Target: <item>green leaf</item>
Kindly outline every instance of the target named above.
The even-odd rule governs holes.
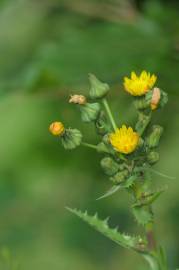
[[[150,212],[148,207],[146,206],[134,206],[132,209],[134,215],[138,223],[144,226],[145,225],[150,222],[152,222],[153,218],[153,216],[152,212]]]
[[[120,188],[120,185],[115,185],[111,187],[104,195],[100,196],[97,200],[100,200],[108,197],[112,195],[117,192]]]
[[[153,192],[145,193],[142,198],[135,203],[134,202],[133,207],[140,207],[145,205],[149,205],[153,203],[167,188],[168,187],[165,187],[161,189]]]
[[[99,219],[97,214],[96,214],[93,216],[88,215],[87,211],[83,212],[79,210],[75,209],[72,209],[67,207],[67,211],[68,210],[79,217],[93,227],[98,231],[116,243],[120,245],[125,248],[132,249],[138,252],[144,252],[146,244],[145,241],[138,236],[131,236],[124,234],[120,233],[117,228],[110,228],[108,224],[108,218],[104,220]]]

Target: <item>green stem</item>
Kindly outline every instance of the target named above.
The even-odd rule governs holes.
[[[102,100],[103,106],[104,104],[105,109],[110,121],[112,126],[114,130],[114,132],[117,128],[117,126],[114,119],[108,103],[106,99],[104,97]]]
[[[80,144],[86,147],[91,148],[97,150],[97,146],[89,143],[83,142]]]

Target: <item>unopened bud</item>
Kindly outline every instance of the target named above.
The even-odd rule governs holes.
[[[69,103],[80,104],[78,105],[83,105],[87,103],[86,98],[86,97],[82,95],[78,95],[74,94],[76,95],[71,95],[69,101]]]
[[[110,176],[114,175],[119,169],[119,164],[113,160],[113,159],[109,157],[106,157],[102,159],[101,162],[101,166],[103,169],[105,173],[106,174]]]
[[[66,128],[65,132],[61,138],[62,144],[64,148],[70,150],[74,149],[81,144],[82,139],[82,135],[80,131],[76,129],[69,129],[71,128],[67,129]]]
[[[89,73],[89,77],[90,85],[91,85],[89,94],[92,99],[103,98],[108,93],[109,89],[109,85],[106,83],[104,83],[98,80],[95,76],[96,75],[90,74]]]
[[[149,163],[150,164],[152,164],[150,165],[154,164],[159,161],[159,153],[154,151],[150,152],[147,156],[147,159]]]
[[[117,172],[114,176],[109,179],[116,184],[118,184],[124,181],[128,175],[128,170],[124,170],[120,172]]]
[[[63,135],[63,134],[65,130],[63,123],[59,122],[54,122],[50,125],[49,130],[54,136],[59,136]]]
[[[162,127],[158,125],[154,125],[152,128],[152,132],[149,135],[146,140],[146,144],[149,148],[153,148],[158,146],[160,138],[163,132],[163,127]]]
[[[100,112],[101,108],[99,103],[87,103],[81,106],[79,106],[79,108],[81,112],[81,118],[83,122],[88,122],[86,123],[93,121],[95,121],[97,119]]]

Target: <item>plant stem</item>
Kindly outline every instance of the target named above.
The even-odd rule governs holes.
[[[81,144],[86,147],[91,148],[97,150],[97,146],[89,143],[83,142]]]
[[[149,250],[154,251],[155,251],[157,247],[155,238],[154,233],[153,227],[153,223],[152,222],[147,224],[146,224],[145,228],[147,240],[148,240],[148,246]]]
[[[103,106],[104,104],[105,109],[110,121],[112,126],[114,130],[114,132],[117,128],[117,126],[114,119],[108,103],[106,99],[104,97],[102,100]]]

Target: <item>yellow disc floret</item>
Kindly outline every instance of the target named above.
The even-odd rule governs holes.
[[[154,85],[157,79],[157,78],[154,74],[152,75],[151,76],[149,72],[147,73],[146,71],[142,71],[140,75],[141,76],[137,76],[135,72],[131,72],[131,78],[124,77],[124,84],[125,90],[131,94],[131,95],[136,96],[141,96],[147,93]]]
[[[122,127],[123,128],[118,129],[113,133],[110,134],[109,139],[111,144],[117,152],[128,154],[134,151],[136,148],[139,142],[139,136],[136,132],[132,131],[134,130],[130,127],[127,128],[124,124]]]
[[[54,122],[50,125],[49,130],[54,136],[58,136],[59,134],[59,136],[63,134],[65,130],[64,125],[60,122]]]

